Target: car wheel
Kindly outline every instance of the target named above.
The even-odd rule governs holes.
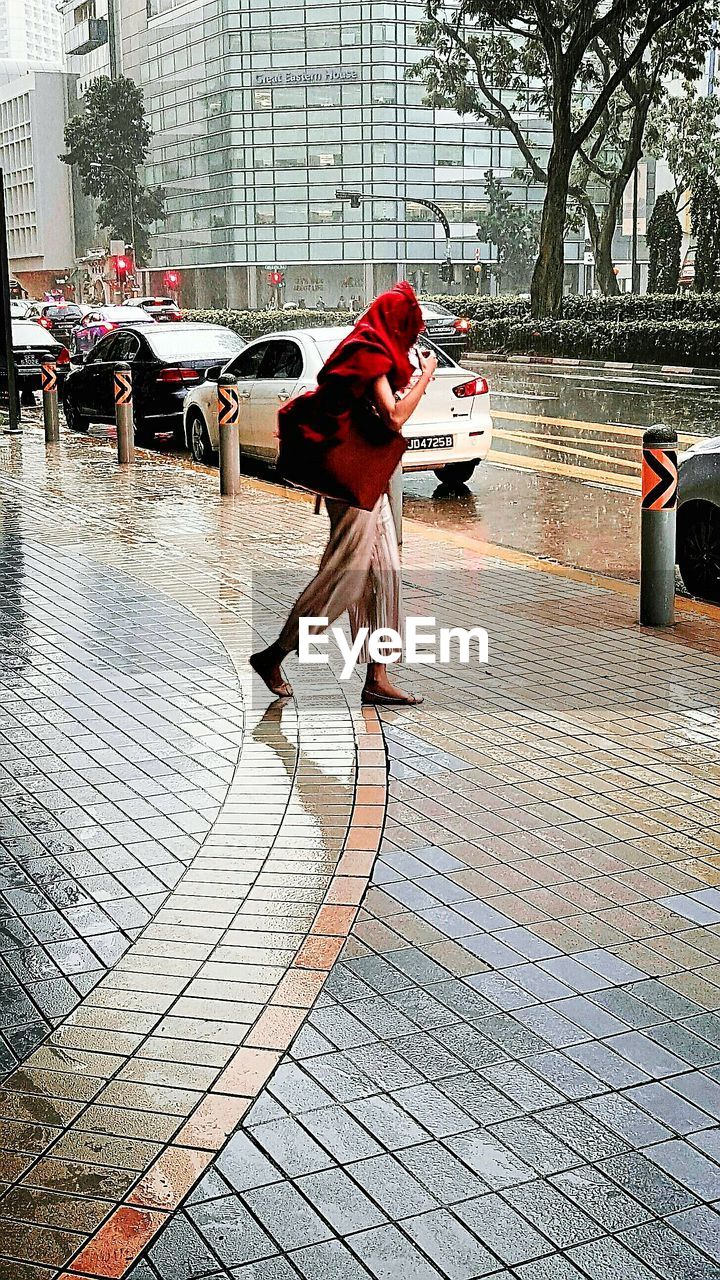
[[[88,432],[89,428],[89,421],[80,415],[71,400],[65,399],[63,402],[63,407],[66,423],[69,430],[79,432]]]
[[[470,461],[447,464],[443,467],[435,468],[435,475],[442,483],[448,487],[452,487],[465,484],[470,480],[477,466],[477,461]]]
[[[194,412],[188,418],[188,441],[193,460],[202,464],[210,464],[215,462],[217,456],[212,447],[205,419],[199,412]]]
[[[720,509],[709,503],[693,503],[680,511],[678,519],[678,535],[677,560],[683,582],[689,594],[714,601],[720,600]]]

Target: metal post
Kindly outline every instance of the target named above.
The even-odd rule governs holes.
[[[14,358],[10,309],[10,292],[4,178],[4,171],[0,169],[0,332],[7,375],[8,405],[8,422],[7,433],[20,433],[20,406]]]
[[[118,464],[128,465],[134,463],[134,416],[133,409],[132,376],[129,364],[123,362],[116,365],[114,373],[114,392],[117,438]]]
[[[677,464],[677,435],[674,429],[660,425],[643,432],[641,538],[640,597],[640,625],[664,627],[672,625],[674,620],[676,519],[678,473]]]
[[[49,360],[42,364],[41,375],[45,437],[45,445],[57,443],[60,438],[57,372],[55,361]]]
[[[631,258],[631,293],[639,293],[638,232],[638,163],[636,162],[633,174],[632,221]]]
[[[241,475],[239,437],[239,427],[240,405],[236,378],[229,374],[222,374],[218,381],[219,468],[220,476],[220,491],[222,496],[237,496],[241,490]]]
[[[399,464],[390,479],[388,494],[397,538],[398,545],[401,549],[403,540],[402,518],[403,486],[402,468]]]

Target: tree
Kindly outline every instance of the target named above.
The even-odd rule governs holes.
[[[693,233],[695,240],[695,263],[694,288],[696,292],[718,292],[720,285],[720,192],[717,181],[712,175],[704,174],[695,178],[691,204],[691,216]]]
[[[495,245],[497,253],[498,274],[504,290],[512,292],[524,290],[528,286],[532,265],[536,255],[540,224],[540,213],[524,204],[515,203],[490,170],[485,175],[485,184],[488,206],[478,219],[477,235],[479,240]]]
[[[83,96],[81,112],[68,120],[65,129],[66,154],[59,157],[67,164],[77,166],[81,179],[83,193],[98,200],[98,217],[101,225],[110,231],[111,236],[133,244],[136,262],[142,266],[149,254],[149,227],[164,217],[164,193],[161,187],[147,188],[138,176],[138,170],[146,161],[152,133],[146,117],[141,89],[131,80],[124,77],[112,79],[101,75],[91,83]]]
[[[685,80],[680,94],[665,94],[653,108],[648,124],[646,146],[649,154],[665,161],[673,179],[676,210],[681,212],[698,177],[702,178],[706,173],[720,173],[720,100],[714,95],[699,94],[695,85]]]
[[[669,191],[658,197],[648,223],[647,238],[649,257],[648,292],[652,293],[670,294],[675,293],[678,285],[681,261],[682,228],[676,212],[675,199]]]
[[[424,79],[432,105],[453,107],[462,115],[470,114],[512,135],[531,180],[545,187],[538,255],[531,285],[532,312],[537,316],[561,315],[564,277],[564,235],[574,162],[580,161],[589,173],[597,174],[598,156],[604,145],[603,127],[620,91],[628,92],[633,78],[647,61],[654,41],[686,15],[693,18],[692,30],[705,38],[712,18],[712,0],[555,0],[425,0],[427,20],[417,30],[420,45],[431,50],[410,73]],[[541,150],[534,136],[538,114],[550,122],[549,148]],[[625,171],[622,192],[634,166],[625,155]]]

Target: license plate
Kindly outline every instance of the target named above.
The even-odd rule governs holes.
[[[426,435],[424,436],[411,437],[408,442],[408,450],[411,451],[440,448],[452,448],[454,441],[453,435]]]
[[[26,353],[20,356],[20,363],[25,366],[36,366],[38,363],[38,357],[30,353]]]

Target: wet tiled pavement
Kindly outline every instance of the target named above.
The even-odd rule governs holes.
[[[171,1280],[230,1276],[244,1280],[335,1279],[710,1280],[720,1277],[720,1020],[718,851],[720,632],[714,619],[685,617],[670,636],[639,634],[628,598],[497,562],[412,530],[404,551],[412,613],[446,606],[456,624],[484,623],[491,637],[490,669],[424,667],[411,674],[428,699],[418,711],[383,716],[392,776],[381,852],[354,924],[384,805],[382,756],[373,718],[352,713],[331,671],[297,678],[298,700],[280,713],[254,706],[241,658],[251,640],[248,569],[280,571],[290,542],[299,563],[312,561],[322,532],[303,506],[250,483],[238,505],[220,509],[211,478],[168,464],[142,462],[132,480],[115,473],[100,445],[73,441],[47,468],[37,440],[28,440],[23,463],[0,488],[15,510],[16,536],[52,582],[67,558],[93,624],[93,661],[69,669],[92,690],[92,723],[54,686],[32,689],[43,725],[18,719],[73,772],[72,750],[94,757],[110,728],[147,748],[159,715],[175,728],[174,777],[196,768],[199,743],[217,756],[206,811],[211,833],[199,852],[171,848],[161,866],[180,865],[183,879],[152,896],[143,879],[120,882],[154,919],[76,935],[95,957],[87,990],[60,964],[80,1004],[38,1050],[65,1053],[66,1063],[31,1056],[2,1094],[5,1166],[21,1182],[0,1200],[5,1280],[79,1275]],[[81,727],[68,746],[52,737],[49,696]],[[119,932],[130,950],[111,970],[92,940]],[[167,641],[174,628],[205,648],[201,664]],[[33,579],[25,564],[9,605],[23,615]],[[61,862],[79,891],[102,870]],[[80,507],[79,494],[91,484],[101,504],[97,516]],[[145,842],[126,829],[112,843],[123,850]],[[40,657],[64,670],[43,632]],[[49,831],[25,825],[45,856]],[[14,665],[0,665],[4,689],[19,678]],[[113,671],[131,673],[133,692],[113,681]],[[152,666],[158,639],[174,656]],[[154,623],[137,634],[145,599]],[[114,813],[90,814],[112,834]],[[103,1040],[72,1038],[80,1026]]]

